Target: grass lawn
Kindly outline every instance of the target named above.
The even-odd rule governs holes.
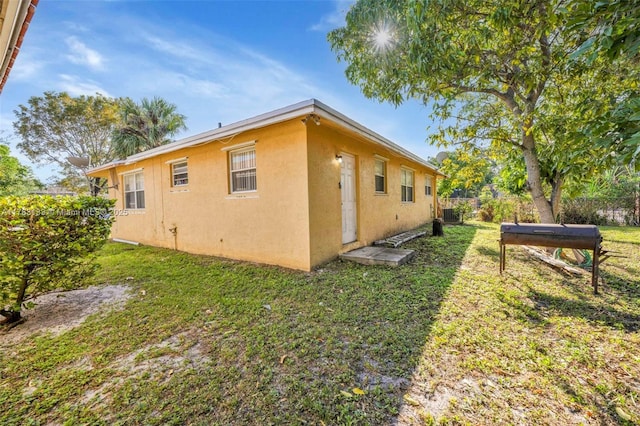
[[[396,268],[374,267],[334,261],[313,274],[151,248],[109,243],[100,254],[101,269],[93,284],[129,284],[133,295],[124,309],[91,316],[82,325],[59,336],[42,335],[0,352],[0,425],[44,424],[260,424],[310,424],[314,425],[383,424],[635,424],[640,423],[640,228],[602,228],[606,247],[628,257],[610,259],[601,266],[602,295],[592,295],[589,274],[579,277],[562,275],[513,246],[507,248],[507,270],[502,278],[498,273],[498,226],[478,224],[445,228],[445,238],[426,237],[402,245],[419,251],[413,263]]]

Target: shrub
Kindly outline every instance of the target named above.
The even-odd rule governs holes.
[[[26,196],[24,197],[0,197],[0,258],[2,265],[0,272],[0,314],[6,318],[5,322],[15,322],[21,318],[20,312],[24,302],[40,293],[60,288],[65,289],[77,288],[94,272],[93,253],[103,245],[108,237],[113,219],[112,214],[113,201],[95,197],[72,197]]]
[[[454,212],[459,216],[461,223],[465,223],[464,222],[465,217],[469,217],[469,214],[473,212],[473,207],[469,201],[463,201],[465,202],[458,203],[454,208]]]

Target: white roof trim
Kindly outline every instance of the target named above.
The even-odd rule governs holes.
[[[166,161],[165,164],[169,164],[168,165],[180,162],[187,161],[189,157],[185,156],[183,157],[182,157]]]
[[[123,164],[132,164],[153,157],[186,148],[217,141],[228,137],[232,137],[242,132],[263,127],[314,113],[323,118],[331,121],[367,139],[417,163],[432,170],[438,175],[443,174],[425,160],[333,109],[315,99],[311,99],[221,127],[185,138],[172,143],[148,150],[128,157],[124,160],[97,167],[87,172],[92,173]]]
[[[144,170],[144,168],[138,168],[136,169],[129,170],[122,172],[118,173],[118,175],[125,175],[138,173]]]
[[[255,146],[256,142],[256,140],[251,140],[253,141],[249,141],[236,144],[230,146],[226,146],[222,148],[221,147],[221,151],[231,151],[249,147]]]

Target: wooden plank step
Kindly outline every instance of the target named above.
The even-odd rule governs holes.
[[[385,239],[375,241],[374,244],[376,246],[383,246],[387,247],[396,248],[402,244],[409,241],[422,236],[426,235],[426,231],[416,231],[414,230],[405,232],[389,237]]]

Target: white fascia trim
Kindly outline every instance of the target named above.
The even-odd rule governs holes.
[[[184,157],[183,157],[166,161],[165,164],[169,164],[168,165],[180,162],[187,161],[188,159],[188,157],[186,156]]]
[[[255,146],[256,142],[256,140],[251,140],[253,141],[249,141],[228,146],[221,148],[221,151],[225,151],[224,152],[236,150],[253,146]]]
[[[124,160],[117,160],[119,161],[114,161],[103,165],[97,166],[88,170],[87,169],[87,174],[95,173],[98,172],[111,169],[117,167],[117,166],[125,164]]]
[[[140,172],[144,170],[144,168],[138,168],[136,169],[130,170],[123,172],[117,174],[119,175],[125,175],[132,174]]]

